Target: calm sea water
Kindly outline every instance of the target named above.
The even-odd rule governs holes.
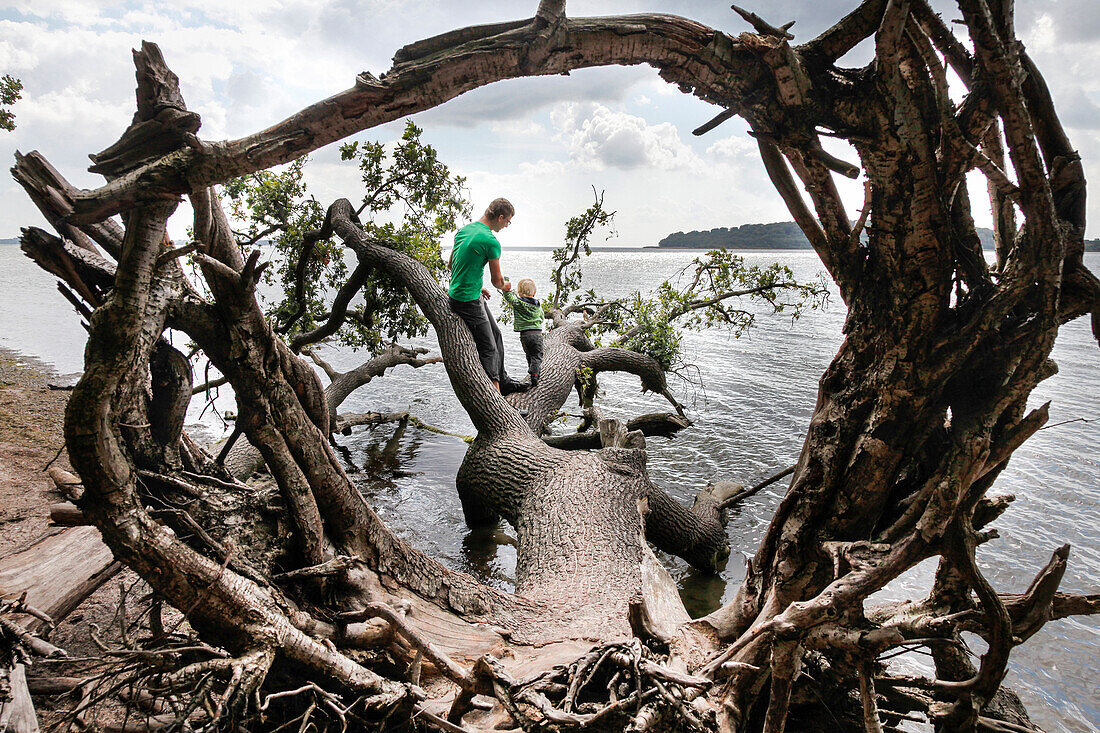
[[[649,465],[654,482],[687,503],[707,480],[732,479],[749,485],[791,464],[799,452],[815,399],[818,378],[838,349],[845,308],[836,296],[829,307],[792,323],[788,316],[760,314],[756,328],[738,340],[717,329],[684,336],[690,381],[672,381],[695,424],[672,440],[649,441]],[[1018,450],[992,493],[1013,493],[1017,500],[995,525],[1002,537],[980,548],[982,569],[1000,591],[1021,592],[1054,549],[1067,541],[1073,547],[1062,590],[1094,594],[1100,586],[1100,459],[1095,452],[1100,430],[1097,346],[1084,319],[1063,327],[1053,354],[1061,372],[1037,388],[1031,403],[1051,402],[1049,425]],[[419,548],[490,583],[508,589],[514,576],[515,556],[507,526],[493,538],[471,536],[466,530],[452,479],[466,447],[460,440],[410,428],[387,449],[395,427],[385,426],[341,439],[358,471],[352,475],[387,522]],[[1007,683],[1020,693],[1036,723],[1048,730],[1100,731],[1100,622],[1094,617],[1053,622],[1013,654]],[[49,278],[11,246],[0,246],[0,345],[40,357],[65,374],[81,369],[84,332]],[[346,411],[408,411],[448,431],[469,434],[473,427],[452,394],[441,364],[414,370],[405,366],[361,389],[342,406]],[[691,610],[702,614],[730,599],[744,573],[743,557],[753,553],[786,486],[785,481],[756,495],[735,510],[727,527],[734,554],[720,579],[698,575],[677,558],[665,557]],[[605,251],[596,252],[585,263],[585,284],[611,296],[650,289],[682,268],[697,252]],[[613,375],[602,378],[602,406],[607,415],[625,417],[668,408],[663,399],[641,394],[635,377]],[[542,293],[549,287],[549,251],[506,251],[501,263],[510,278],[533,277]],[[820,264],[811,252],[746,252],[749,263],[782,261],[804,279],[820,272]],[[882,591],[886,598],[918,598],[926,591],[934,566],[928,562]],[[214,437],[223,429],[213,410],[192,406],[192,427]],[[505,331],[508,371],[522,376],[526,366],[516,335]],[[361,362],[355,353],[330,350],[327,356],[339,370]],[[233,410],[231,396],[224,390],[214,407]],[[1085,263],[1100,272],[1100,255],[1088,254]],[[915,657],[906,663],[919,669],[925,661]]]

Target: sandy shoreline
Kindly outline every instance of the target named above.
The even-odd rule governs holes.
[[[50,364],[32,355],[0,346],[0,386],[17,386],[27,388],[45,388],[50,385],[70,387],[79,378],[79,374],[62,375]]]
[[[36,358],[0,347],[0,554],[4,554],[37,537],[46,530],[49,519],[49,504],[56,492],[45,471],[48,465],[56,465],[71,471],[63,446],[63,425],[64,411],[70,391],[50,388],[51,384],[71,385],[74,377],[62,377],[48,364]]]

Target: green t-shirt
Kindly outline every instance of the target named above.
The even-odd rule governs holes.
[[[488,225],[478,221],[467,225],[456,232],[451,260],[451,276],[449,290],[450,297],[459,301],[473,301],[480,299],[483,286],[483,272],[488,260],[499,259],[501,252],[500,244]]]

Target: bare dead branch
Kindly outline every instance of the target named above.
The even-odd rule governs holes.
[[[820,55],[826,62],[834,62],[863,40],[871,36],[879,28],[886,5],[886,0],[864,0],[858,7],[815,39],[805,45],[807,55]]]
[[[370,604],[364,609],[339,614],[338,618],[348,622],[359,621],[379,616],[384,618],[428,660],[450,679],[465,690],[477,690],[476,682],[469,673],[437,648],[434,644],[416,630],[393,608],[385,604]]]
[[[726,499],[721,503],[720,507],[724,509],[748,498],[770,485],[793,473],[797,466],[793,465],[771,476],[759,483],[748,489],[741,491]]]
[[[782,29],[773,26],[765,21],[758,15],[743,9],[736,5],[730,5],[732,9],[754,28],[755,32],[765,35],[787,40],[791,40],[795,37],[785,29],[788,28],[794,23],[789,23]]]
[[[700,136],[712,130],[724,122],[739,114],[738,109],[728,109],[722,111],[709,121],[693,130],[692,134],[696,136]]]
[[[863,705],[864,719],[864,726],[867,733],[882,733],[882,727],[879,715],[873,676],[872,676],[869,663],[860,664],[859,676],[860,694]]]

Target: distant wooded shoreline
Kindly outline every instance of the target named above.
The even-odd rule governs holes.
[[[765,249],[770,250],[807,250],[812,248],[804,234],[794,222],[780,222],[767,224],[747,224],[736,227],[711,229],[706,231],[677,232],[664,237],[656,247],[663,249],[722,249],[745,250]],[[978,227],[977,232],[984,249],[990,250],[994,249],[992,229]],[[1100,239],[1085,240],[1085,251],[1100,251]]]

